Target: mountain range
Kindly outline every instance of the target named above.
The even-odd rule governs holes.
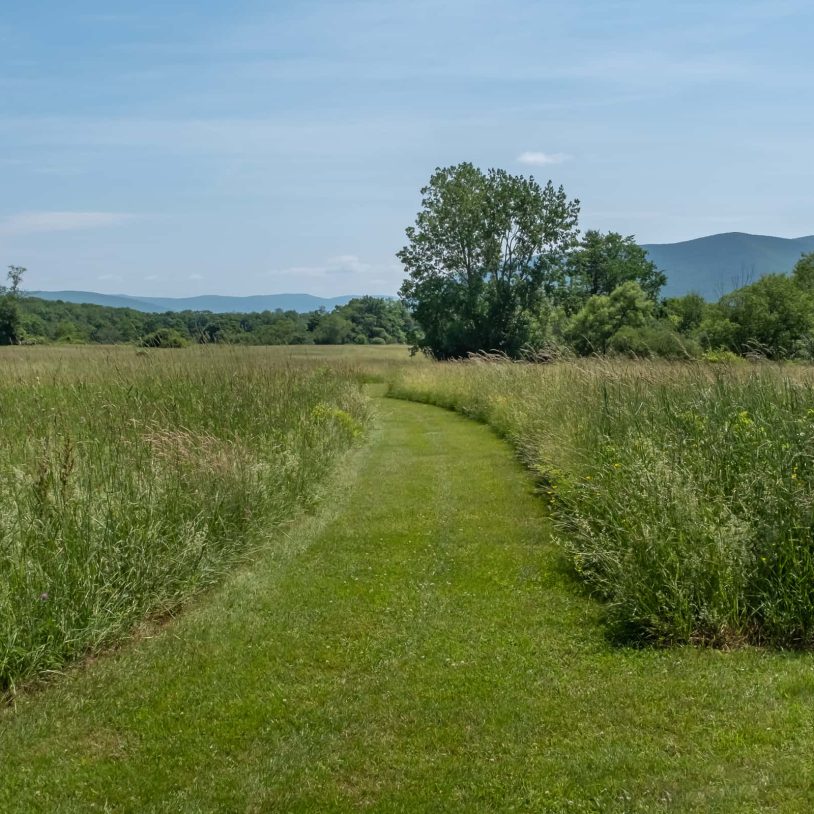
[[[691,292],[699,293],[709,300],[719,299],[724,293],[756,280],[767,273],[789,273],[802,254],[814,252],[814,235],[793,239],[733,232],[708,236],[670,244],[642,244],[651,260],[667,275],[668,281],[662,293],[666,296],[679,296]],[[29,291],[28,295],[44,299],[127,308],[156,313],[191,310],[221,313],[273,311],[277,309],[307,312],[324,308],[329,311],[338,305],[344,305],[356,295],[323,298],[307,294],[278,294],[240,297],[213,295],[179,298],[112,295],[81,291]]]
[[[691,292],[699,293],[709,300],[717,300],[724,294],[770,273],[789,273],[802,254],[814,251],[814,235],[793,239],[733,232],[668,244],[642,244],[651,260],[667,275],[668,281],[662,293],[666,296],[679,296]]]

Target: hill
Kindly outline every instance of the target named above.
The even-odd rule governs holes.
[[[793,239],[734,232],[709,236],[671,244],[643,244],[651,260],[668,275],[668,283],[664,290],[665,296],[679,296],[694,291],[711,300],[718,299],[725,293],[770,273],[789,273],[802,254],[814,251],[814,235]]]
[[[256,313],[279,310],[306,313],[324,308],[330,311],[335,307],[346,304],[357,295],[346,295],[330,298],[324,298],[302,293],[263,295],[240,297],[212,295],[181,298],[159,297],[133,297],[126,295],[111,295],[92,292],[67,290],[63,291],[26,291],[27,296],[53,301],[61,301],[70,303],[99,305],[120,308],[128,308],[149,313],[192,311],[209,311],[215,313]]]

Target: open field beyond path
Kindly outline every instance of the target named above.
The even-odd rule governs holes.
[[[354,455],[319,516],[301,520],[280,543],[198,601],[174,623],[60,679],[47,689],[18,697],[16,706],[0,713],[0,812],[130,811],[135,812],[282,811],[667,811],[730,812],[809,811],[814,807],[814,663],[809,655],[741,651],[621,649],[606,642],[597,607],[564,572],[539,500],[507,446],[484,427],[430,406],[383,399],[372,443]]]

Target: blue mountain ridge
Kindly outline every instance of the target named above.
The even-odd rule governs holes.
[[[651,260],[667,275],[668,281],[662,294],[666,296],[679,296],[691,292],[699,293],[709,300],[716,300],[729,291],[755,281],[766,274],[775,273],[788,274],[802,255],[814,251],[814,235],[797,238],[785,238],[734,232],[720,234],[669,244],[642,244]]]

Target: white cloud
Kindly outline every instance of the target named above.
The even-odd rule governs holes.
[[[188,276],[189,281],[190,280],[194,280],[195,281],[204,279],[202,275],[195,273],[193,273]]]
[[[542,166],[560,164],[568,160],[570,156],[564,153],[548,153],[537,151],[525,151],[518,156],[517,161],[520,163],[532,166]]]
[[[85,230],[119,225],[130,220],[135,216],[123,213],[103,212],[89,212],[48,211],[44,212],[26,212],[8,216],[0,220],[0,234],[8,236],[41,233]]]

